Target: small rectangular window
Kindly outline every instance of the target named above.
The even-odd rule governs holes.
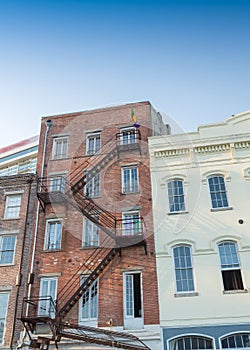
[[[94,154],[100,150],[101,144],[101,137],[99,133],[94,133],[96,134],[89,134],[87,135],[86,146],[86,152],[89,156],[90,155]]]
[[[227,194],[225,185],[225,181],[223,176],[212,176],[208,179],[210,194],[212,207],[213,209],[220,208],[227,208],[228,206]]]
[[[126,167],[122,168],[122,193],[126,193],[125,194],[137,192],[139,191],[138,171],[138,168],[136,167]]]
[[[173,249],[174,260],[175,274],[176,284],[176,288],[177,292],[190,292],[194,291],[194,287],[193,270],[191,255],[191,247],[184,245],[180,245],[182,246],[178,246]]]
[[[100,174],[96,174],[94,177],[87,182],[84,188],[84,194],[89,197],[98,197],[100,194]]]
[[[48,220],[46,224],[46,229],[45,242],[44,249],[47,250],[57,250],[61,249],[61,244],[62,228],[62,224],[61,220]]]
[[[16,239],[16,236],[10,235],[3,235],[1,236],[0,237],[0,264],[12,264],[14,260],[14,255]]]
[[[64,137],[60,138],[58,137],[53,140],[53,159],[60,159],[65,158],[67,157],[68,149],[68,142],[67,138]]]
[[[83,223],[84,227],[83,228],[83,247],[97,247],[99,244],[99,230],[97,226],[92,222],[86,218],[84,218]]]
[[[176,179],[169,181],[167,184],[168,193],[169,205],[169,211],[170,213],[175,212],[180,212],[185,211],[185,203],[183,185],[183,181],[178,179]]]
[[[12,219],[19,218],[20,213],[21,199],[21,195],[10,195],[6,196],[6,202],[4,218],[7,219]]]

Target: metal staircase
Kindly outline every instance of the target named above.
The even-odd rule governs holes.
[[[85,262],[81,262],[76,272],[58,292],[57,300],[53,301],[50,297],[35,297],[31,299],[24,299],[21,318],[30,338],[30,347],[47,350],[51,341],[55,342],[56,346],[62,337],[97,344],[132,350],[150,349],[136,337],[124,332],[113,332],[101,329],[68,324],[64,320],[66,316],[77,303],[84,296],[94,282],[121,252],[121,247],[145,243],[145,232],[142,219],[137,219],[137,227],[140,227],[136,235],[123,234],[124,226],[121,219],[117,219],[115,215],[104,209],[83,193],[84,186],[111,161],[116,157],[120,156],[121,152],[140,149],[140,132],[135,129],[131,143],[123,143],[119,133],[102,148],[102,152],[87,158],[65,178],[60,176],[48,178],[39,178],[38,183],[38,190],[37,195],[43,209],[49,204],[62,203],[69,204],[76,209],[108,235],[102,243],[103,248],[95,248]],[[30,336],[36,334],[38,326],[42,324],[47,325],[50,330],[50,336]],[[87,277],[80,283],[79,274],[87,272]]]

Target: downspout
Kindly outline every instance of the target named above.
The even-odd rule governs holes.
[[[34,263],[36,247],[37,239],[38,227],[39,219],[40,203],[38,200],[36,215],[36,219],[34,235],[34,239],[32,255],[31,262],[31,270],[29,276],[29,280],[33,279],[34,273]],[[42,166],[41,171],[41,178],[43,178],[44,174],[44,166],[46,153],[47,143],[48,133],[51,126],[53,122],[49,119],[47,120],[46,121],[46,130],[44,139],[43,150]],[[30,299],[31,293],[32,283],[29,283],[28,292],[28,299]],[[26,312],[26,316],[28,316],[29,306],[29,304],[27,304]],[[23,339],[25,338],[26,329],[25,328]],[[39,190],[41,190],[42,186],[41,182]]]
[[[15,330],[16,324],[17,308],[19,297],[20,289],[22,281],[22,276],[23,278],[22,271],[24,254],[24,250],[25,246],[27,231],[28,221],[29,219],[28,214],[30,205],[31,187],[32,184],[34,180],[35,179],[31,178],[27,180],[28,186],[28,195],[26,211],[25,225],[24,229],[22,247],[21,256],[19,265],[19,269],[16,280],[17,291],[16,294],[15,307],[14,318],[12,328],[12,333],[11,337],[10,348],[13,349],[13,343]]]

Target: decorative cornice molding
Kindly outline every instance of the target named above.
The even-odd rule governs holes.
[[[233,149],[237,149],[238,150],[250,148],[250,141],[240,141],[236,142],[231,142],[233,143],[228,142],[219,144],[212,144],[197,146],[194,145],[193,147],[185,148],[176,148],[157,151],[154,152],[154,157],[157,158],[165,158],[183,156],[189,155],[193,152],[200,155],[211,153],[218,153],[227,152]]]

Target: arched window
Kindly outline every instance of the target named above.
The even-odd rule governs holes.
[[[241,348],[245,348],[250,347],[250,333],[239,333],[235,334],[232,334],[228,336],[221,338],[221,347],[225,349],[233,348],[236,349]]]
[[[167,184],[168,193],[169,205],[169,212],[178,212],[185,211],[185,202],[184,198],[183,181],[180,179],[176,179],[169,181]]]
[[[174,262],[175,271],[176,287],[176,291],[179,292],[189,292],[194,291],[193,269],[191,255],[191,247],[186,245],[181,245],[173,248]]]
[[[225,291],[232,290],[244,290],[242,279],[239,260],[237,250],[237,246],[235,242],[229,241],[225,241],[218,244],[220,258],[221,268],[222,277]]]
[[[208,349],[212,349],[214,348],[213,344],[213,340],[210,338],[202,336],[191,335],[189,336],[179,337],[174,339],[169,342],[169,350],[195,350]]]
[[[228,203],[226,190],[224,177],[221,175],[213,175],[208,178],[208,181],[210,193],[212,208],[226,208],[228,207]]]

